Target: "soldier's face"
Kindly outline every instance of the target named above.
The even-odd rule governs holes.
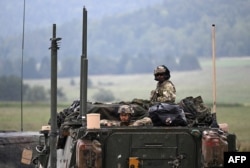
[[[120,116],[121,123],[122,122],[128,122],[130,117],[129,114],[125,113],[121,113]]]
[[[157,81],[162,82],[165,80],[164,74],[162,73],[157,73],[159,74],[155,74],[155,77]]]

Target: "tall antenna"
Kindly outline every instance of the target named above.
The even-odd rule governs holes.
[[[81,69],[80,76],[81,74],[80,81],[80,113],[83,118],[85,117],[87,109],[87,87],[88,71],[88,67],[87,50],[87,11],[85,7],[83,9],[83,18],[82,35],[82,47],[81,64]]]
[[[213,72],[212,77],[213,75],[213,112],[216,113],[216,59],[215,52],[216,50],[215,45],[216,47],[215,40],[215,24],[213,24],[212,27],[212,54],[213,68]]]
[[[24,32],[25,28],[25,0],[22,2],[24,2],[23,7],[23,24],[22,39],[22,54],[21,58],[22,56],[21,61],[21,131],[23,131],[23,59],[24,55],[23,57],[24,53],[23,55],[24,51],[24,34],[25,30]]]
[[[213,79],[213,105],[212,114],[213,120],[211,124],[211,127],[214,128],[219,128],[219,126],[217,122],[216,111],[216,64],[215,45],[216,47],[215,42],[215,24],[212,24],[212,53],[213,69],[213,75],[212,73]]]

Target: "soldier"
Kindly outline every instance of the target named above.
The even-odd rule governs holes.
[[[137,126],[148,125],[152,125],[152,122],[150,118],[149,117],[145,117],[141,119],[134,121],[131,120],[131,117],[134,112],[133,108],[131,106],[127,105],[122,105],[121,107],[120,105],[118,112],[120,121],[108,120],[105,119],[101,120],[101,125],[106,126]]]
[[[121,126],[127,126],[131,124],[131,119],[132,115],[134,112],[133,108],[128,105],[124,105],[120,106],[120,107],[118,111],[119,117],[121,122],[120,123]]]
[[[154,71],[154,76],[156,81],[158,81],[156,88],[156,89],[151,91],[150,101],[153,102],[173,103],[175,102],[176,94],[176,90],[174,84],[169,80],[171,75],[169,69],[164,65],[160,65],[159,67],[158,65]]]

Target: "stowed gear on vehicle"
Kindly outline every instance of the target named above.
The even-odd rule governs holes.
[[[195,168],[206,167],[223,167],[223,151],[236,151],[236,136],[217,128],[211,128],[209,124],[211,124],[211,115],[209,115],[209,109],[204,104],[200,96],[193,101],[198,101],[192,105],[188,105],[192,112],[192,117],[190,117],[190,111],[184,110],[183,105],[175,104],[173,105],[169,104],[169,107],[173,106],[179,110],[182,109],[185,115],[187,123],[186,125],[158,125],[128,126],[124,127],[118,126],[103,126],[99,129],[87,129],[80,116],[79,108],[80,104],[79,101],[74,101],[70,107],[58,113],[58,120],[59,132],[57,148],[58,157],[57,163],[59,167],[79,167],[84,168],[95,167],[99,168],[122,167],[142,167],[146,168],[179,167],[191,167]],[[133,108],[133,112],[130,119],[134,120],[148,116],[150,117],[149,111],[150,107],[158,106],[146,100],[135,99],[130,102],[121,102],[108,104],[102,103],[88,103],[88,113],[99,113],[101,119],[119,120],[119,107],[123,107],[128,106]],[[47,167],[49,164],[49,150],[38,150],[39,154],[35,160],[42,167]],[[48,132],[46,132],[44,138],[39,145],[39,149],[49,149],[48,138]],[[161,109],[161,113],[169,113],[169,111]],[[182,103],[188,100],[183,100]],[[171,116],[174,114],[171,111]],[[192,100],[190,97],[187,99]]]

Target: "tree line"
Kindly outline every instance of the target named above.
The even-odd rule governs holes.
[[[12,75],[8,76],[1,76],[0,79],[0,101],[21,101],[21,98],[23,101],[34,102],[45,102],[49,101],[50,97],[50,90],[46,90],[43,86],[40,86],[36,85],[32,87],[26,84],[22,84],[22,79],[19,77]],[[98,92],[93,95],[93,99],[97,101],[111,101],[115,100],[115,97],[111,91],[103,89],[100,89],[99,92]],[[57,98],[60,100],[66,100],[66,97],[64,93],[62,88],[58,88],[57,91]],[[90,89],[93,85],[92,82],[89,78],[88,81],[88,86]],[[70,85],[75,85],[74,80],[72,80]]]
[[[112,72],[115,74],[129,74],[148,73],[152,73],[154,66],[155,68],[154,62],[152,56],[146,55],[137,55],[130,59],[126,59],[126,55],[124,55],[124,58],[114,63],[114,61],[107,59],[100,59],[92,60],[93,58],[90,59],[89,66],[89,75],[98,74],[106,74]],[[0,59],[1,64],[0,69],[0,76],[9,76],[13,75],[17,76],[21,76],[25,79],[33,79],[50,78],[51,72],[51,63],[49,57],[44,57],[41,62],[37,62],[34,58],[25,59],[22,66],[21,63],[23,61],[12,61],[8,58]],[[168,66],[172,70],[178,71],[191,70],[200,70],[200,65],[198,59],[195,57],[189,56],[183,57],[177,62],[174,57],[163,57],[161,62]],[[58,77],[65,77],[80,76],[80,60],[76,61],[68,58],[64,58],[59,64],[58,73]]]
[[[1,76],[0,79],[0,101],[19,101],[22,99],[25,101],[29,101],[33,102],[40,101],[48,101],[50,97],[50,91],[45,89],[43,86],[34,86],[32,87],[26,84],[22,84],[22,80],[20,77],[12,75],[8,76]],[[65,96],[61,88],[58,88],[57,92],[58,98],[63,99]]]
[[[192,0],[192,3],[185,1],[178,3],[174,1],[163,1],[162,4],[120,15],[115,15],[99,20],[89,20],[88,25],[88,46],[89,74],[107,74],[114,73],[118,74],[133,73],[151,73],[153,68],[160,64],[165,64],[172,70],[189,70],[200,69],[195,60],[201,57],[211,57],[211,32],[210,27],[213,22],[216,26],[216,53],[217,57],[230,56],[250,56],[250,50],[249,45],[250,34],[248,33],[250,26],[249,0],[245,1],[223,0],[219,1],[213,0],[206,1]],[[51,37],[51,29],[45,28],[26,33],[24,56],[23,65],[24,78],[46,78],[50,77],[50,71],[49,40]],[[62,39],[58,56],[58,62],[59,66],[58,73],[58,77],[79,76],[80,72],[81,38],[81,27],[82,29],[81,15],[80,18],[56,27],[61,31],[58,34]],[[0,37],[0,75],[20,75],[21,61],[20,57],[21,49],[20,44],[21,36],[4,39]],[[211,4],[215,4],[211,9],[207,6]],[[90,15],[92,11],[88,11]]]

